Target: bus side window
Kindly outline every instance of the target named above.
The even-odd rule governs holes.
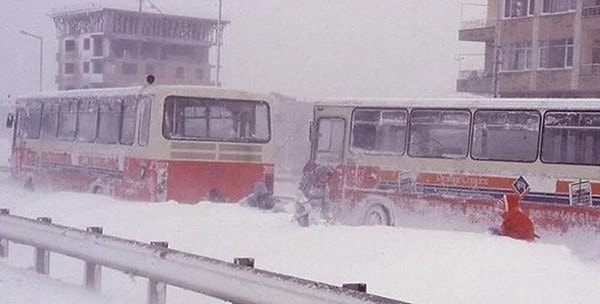
[[[57,133],[59,105],[51,101],[46,101],[42,107],[41,132],[40,137],[44,139],[56,139]]]
[[[59,107],[58,122],[58,138],[62,140],[71,141],[75,139],[76,134],[78,105],[77,100],[71,99],[64,102],[62,102]]]
[[[29,139],[38,139],[40,136],[41,121],[42,109],[42,103],[35,101],[27,102],[24,119],[19,118],[20,129],[24,136]]]
[[[345,128],[345,121],[340,118],[320,118],[318,122],[318,140],[315,155],[315,159],[317,163],[333,164],[337,164],[341,163],[342,158]]]
[[[79,102],[79,117],[77,123],[77,141],[82,142],[94,142],[96,139],[98,120],[98,105],[91,99],[81,99]]]
[[[568,111],[562,112],[556,111],[552,111],[545,114],[544,125],[542,153],[542,161],[552,163],[596,165],[600,164],[600,157],[598,156],[600,151],[600,112],[582,112]]]
[[[99,143],[110,144],[115,144],[119,142],[119,138],[121,126],[121,119],[120,121],[121,113],[121,100],[115,100],[108,98],[110,99],[100,100],[99,104],[99,118],[98,137],[97,139]]]
[[[411,114],[410,123],[410,132],[409,155],[415,157],[454,158],[465,158],[467,155],[469,140],[470,118],[470,112],[467,110],[413,110]]]
[[[133,96],[129,96],[124,99],[122,103],[121,122],[120,143],[124,145],[133,145],[134,141],[137,111],[137,98]]]
[[[477,110],[474,115],[472,146],[472,159],[481,160],[516,161],[534,162],[537,158],[537,154],[539,137],[539,123],[541,118],[539,112],[528,110],[519,111],[513,110]]]
[[[263,141],[269,140],[270,135],[270,128],[269,109],[266,103],[260,103],[255,106],[255,115],[253,123],[255,131],[254,133],[254,137],[256,140]]]
[[[138,142],[140,146],[147,146],[149,143],[149,133],[151,114],[151,100],[142,100],[142,113],[140,127],[138,137]]]
[[[364,153],[386,153],[403,154],[405,147],[406,125],[406,110],[386,110],[364,109],[358,109],[353,113],[352,132],[352,149]]]

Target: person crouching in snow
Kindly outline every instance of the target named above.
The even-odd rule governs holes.
[[[505,194],[503,198],[504,200],[505,210],[501,216],[503,220],[502,224],[499,229],[494,229],[493,232],[504,236],[522,240],[533,241],[540,237],[535,233],[533,224],[530,218],[520,210],[519,204],[520,196],[517,194]]]

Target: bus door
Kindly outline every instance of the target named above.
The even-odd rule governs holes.
[[[345,133],[346,124],[345,119],[338,117],[321,117],[311,126],[312,158],[312,163],[318,167],[328,167],[332,170],[333,174],[329,182],[331,198],[342,198],[343,170],[343,156],[345,137]]]
[[[13,132],[12,133],[11,152],[10,157],[12,170],[16,170],[20,165],[18,162],[20,158],[16,153],[18,149],[22,143],[22,139],[18,132],[21,132],[20,127],[20,119],[21,121],[24,114],[22,109],[18,109],[15,114],[12,113],[11,112],[7,118],[7,122],[6,127],[8,128],[12,128]]]

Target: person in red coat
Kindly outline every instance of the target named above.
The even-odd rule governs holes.
[[[539,236],[535,233],[533,223],[527,215],[520,210],[519,205],[520,196],[517,194],[504,194],[505,212],[501,215],[503,220],[499,233],[501,235],[528,241],[533,241]]]

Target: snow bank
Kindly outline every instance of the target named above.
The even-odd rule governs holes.
[[[386,227],[316,226],[305,229],[292,224],[290,214],[266,212],[237,205],[203,203],[196,205],[181,205],[171,202],[156,204],[123,202],[100,196],[68,193],[29,193],[16,188],[8,178],[0,179],[0,208],[11,208],[11,213],[30,217],[49,216],[57,223],[82,228],[90,226],[104,226],[105,233],[146,242],[167,240],[172,248],[229,261],[236,257],[254,257],[258,268],[337,285],[349,282],[367,282],[369,292],[414,303],[595,303],[600,296],[596,282],[600,281],[600,259],[590,251],[586,251],[581,243],[588,239],[572,240],[575,247],[546,243],[530,243],[478,233],[423,230]],[[146,280],[107,270],[103,272],[103,294],[114,302],[145,303]],[[66,283],[81,284],[82,267],[71,267],[79,261],[53,255],[50,276]],[[13,246],[8,262],[15,267],[26,268],[31,266],[31,249]],[[169,303],[183,303],[198,302],[198,296],[171,287],[167,295]],[[0,302],[5,302],[4,289],[15,288],[0,280]],[[67,293],[63,288],[50,285],[42,288],[54,289],[57,294]],[[221,303],[205,297],[199,303]],[[65,303],[43,299],[44,303]],[[43,302],[26,300],[17,303]]]

